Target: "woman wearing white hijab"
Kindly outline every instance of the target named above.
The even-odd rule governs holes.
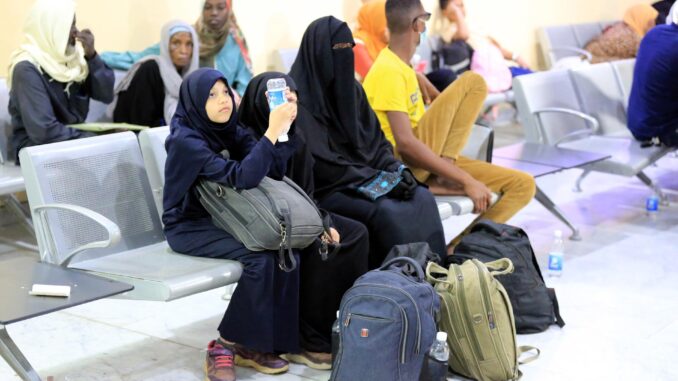
[[[84,122],[88,114],[90,97],[108,104],[113,98],[114,74],[99,57],[94,48],[94,35],[88,30],[78,31],[75,25],[75,3],[71,0],[38,0],[33,6],[24,26],[25,42],[11,54],[7,84],[10,89],[9,111],[13,125],[12,146],[18,162],[18,151],[24,147],[78,138],[88,135],[66,126]]]
[[[169,124],[177,106],[180,86],[183,79],[199,67],[199,42],[195,31],[192,26],[182,21],[175,20],[164,25],[161,33],[160,54],[145,57],[133,65],[123,79],[115,88],[116,99],[109,108],[109,112],[112,116],[114,121],[155,127]]]

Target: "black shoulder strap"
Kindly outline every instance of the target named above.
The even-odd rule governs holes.
[[[556,323],[560,328],[564,327],[565,323],[560,314],[558,301],[556,296],[555,289],[553,288],[547,288],[547,291],[549,296],[552,301]]]

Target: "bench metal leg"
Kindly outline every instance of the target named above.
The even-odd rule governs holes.
[[[582,191],[581,184],[584,179],[591,173],[591,170],[585,169],[583,173],[577,178],[575,185],[573,189],[574,192],[581,193]]]
[[[572,230],[572,234],[569,238],[574,241],[579,241],[582,239],[578,228],[575,227],[555,204],[541,189],[537,184],[535,198],[549,211],[565,224]]]
[[[41,381],[40,377],[10,337],[4,325],[0,325],[0,354],[21,378],[26,381]]]
[[[669,206],[669,201],[668,197],[657,184],[652,181],[642,170],[636,175],[640,180],[654,191],[663,206]]]
[[[31,218],[29,213],[16,198],[14,195],[9,195],[3,198],[6,202],[6,206],[19,220],[30,234],[35,238],[35,233]],[[38,252],[39,250],[37,246],[26,242],[9,239],[4,237],[0,237],[0,242],[22,249]]]

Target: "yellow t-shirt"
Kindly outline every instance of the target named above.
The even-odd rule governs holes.
[[[386,138],[390,141],[395,148],[396,144],[386,113],[388,111],[404,112],[408,114],[413,129],[417,128],[418,123],[424,114],[425,110],[415,71],[403,61],[388,47],[381,51],[365,78],[363,85],[370,105],[377,115]]]

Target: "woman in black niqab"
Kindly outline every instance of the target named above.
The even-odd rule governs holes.
[[[428,242],[432,250],[443,256],[445,252],[444,235],[436,203],[430,192],[422,186],[414,186],[409,197],[396,197],[395,192],[373,199],[365,197],[361,189],[385,173],[396,173],[402,164],[393,155],[393,149],[382,132],[376,115],[369,105],[361,85],[354,78],[353,36],[346,23],[328,15],[311,23],[304,34],[298,54],[290,73],[298,88],[299,105],[296,126],[297,131],[303,131],[314,160],[314,179],[315,193],[321,207],[336,213],[360,221],[368,227],[371,245],[369,263],[370,268],[378,267],[393,245],[423,241]]]
[[[285,272],[279,269],[274,251],[251,252],[227,232],[213,225],[209,213],[200,205],[195,187],[198,181],[203,178],[239,189],[255,187],[266,175],[280,180],[284,174],[287,161],[295,149],[292,143],[273,143],[267,137],[257,140],[244,128],[239,125],[232,94],[229,90],[233,112],[226,123],[215,123],[209,117],[205,108],[211,89],[220,80],[228,87],[228,83],[221,73],[212,69],[200,69],[188,76],[181,85],[179,103],[170,127],[170,135],[166,142],[167,155],[163,199],[164,211],[163,215],[164,231],[169,245],[175,252],[194,256],[235,260],[242,264],[243,271],[218,330],[221,336],[208,346],[208,356],[224,356],[224,351],[237,352],[241,358],[253,358],[249,365],[259,369],[252,363],[263,364],[281,373],[287,370],[287,362],[278,357],[277,353],[295,352],[299,349],[298,316],[299,270]],[[231,158],[227,159],[220,153],[228,149]]]
[[[305,356],[318,363],[325,359],[325,369],[330,366],[329,360],[331,349],[331,329],[344,292],[349,289],[357,278],[368,270],[369,238],[367,229],[362,223],[330,212],[330,225],[337,230],[340,236],[340,247],[338,252],[324,261],[318,254],[318,246],[314,245],[301,251],[300,324],[300,340],[302,354],[287,357],[296,362],[299,356]],[[240,122],[251,130],[254,136],[259,137],[263,136],[269,123],[269,108],[266,95],[266,84],[269,79],[284,78],[291,92],[296,93],[298,89],[294,80],[283,73],[268,72],[254,77],[250,82],[242,99],[239,111]],[[297,143],[297,151],[287,164],[287,175],[296,183],[313,199],[314,193],[314,159],[309,149],[309,144],[305,134],[306,129],[297,128],[298,121],[291,127],[295,134]]]

